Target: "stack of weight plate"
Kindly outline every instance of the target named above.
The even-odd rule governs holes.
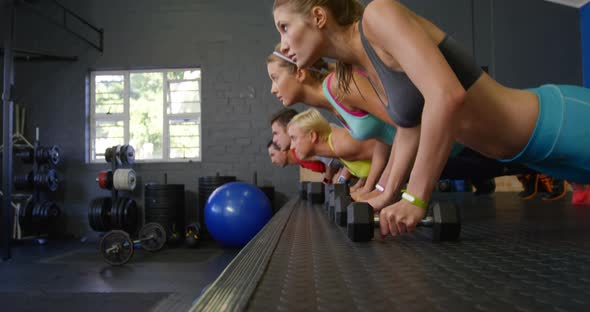
[[[199,178],[199,185],[198,198],[199,222],[202,227],[202,237],[208,238],[208,234],[204,220],[204,211],[205,205],[210,195],[220,186],[224,184],[237,181],[235,176],[203,176]]]
[[[135,234],[137,230],[139,218],[139,210],[135,201],[135,200],[125,197],[119,197],[113,205],[111,197],[102,197],[91,200],[88,218],[90,227],[96,231],[102,232],[116,229]]]
[[[157,223],[161,225],[166,229],[168,238],[173,238],[172,234],[181,235],[183,238],[185,227],[185,188],[183,184],[160,184],[150,183],[145,185],[145,212],[146,223]]]
[[[19,211],[19,223],[24,236],[29,235],[37,235],[48,234],[51,236],[57,233],[58,229],[58,221],[61,215],[61,211],[57,205],[53,202],[49,201],[34,203],[31,200],[27,205],[22,207]]]

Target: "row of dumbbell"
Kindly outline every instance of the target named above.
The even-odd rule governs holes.
[[[135,161],[135,152],[133,146],[129,145],[115,145],[117,146],[110,147],[106,149],[104,154],[106,162],[115,162],[119,165],[128,164],[133,164]]]
[[[322,204],[321,196],[324,196],[323,204],[323,208],[328,215],[329,219],[341,227],[347,227],[347,235],[353,241],[370,241],[374,236],[374,230],[379,228],[379,216],[374,214],[374,210],[368,203],[360,202],[353,202],[350,196],[348,185],[344,184],[334,184],[326,185],[324,190],[321,183],[308,182],[305,187],[306,191],[305,199],[315,204]],[[417,226],[432,228],[432,241],[451,241],[458,240],[460,235],[461,223],[459,211],[458,207],[452,203],[446,202],[433,202],[429,207],[428,216],[419,222]]]
[[[21,159],[25,163],[30,164],[36,161],[39,165],[48,164],[56,166],[60,163],[61,159],[61,152],[59,147],[54,145],[50,147],[43,147],[39,146],[36,150],[28,147],[20,149],[15,149],[15,154],[16,158]]]
[[[32,171],[26,174],[22,175],[15,175],[13,178],[13,183],[16,189],[21,190],[29,190],[36,186],[36,187],[50,191],[54,192],[58,189],[60,182],[59,175],[55,169],[46,169],[48,170],[40,171],[35,173]]]

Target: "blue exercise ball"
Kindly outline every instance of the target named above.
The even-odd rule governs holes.
[[[204,213],[205,222],[207,229],[214,239],[226,246],[233,247],[241,247],[247,244],[271,218],[272,214],[271,204],[268,198],[258,187],[242,182],[231,182],[218,187],[210,196],[206,203]]]

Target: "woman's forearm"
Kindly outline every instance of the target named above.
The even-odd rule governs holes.
[[[370,191],[374,188],[380,177],[387,163],[389,153],[391,146],[384,143],[378,140],[374,147],[373,153],[371,161],[371,168],[368,176],[365,183],[364,188],[366,191]]]
[[[429,105],[425,103],[422,119],[422,132],[420,138],[419,147],[411,174],[407,189],[410,194],[421,199],[428,203],[435,184],[438,179],[448,159],[455,137],[455,126],[453,115],[453,111],[448,109],[443,103],[436,103]]]
[[[420,139],[420,127],[413,128],[398,128],[393,148],[390,156],[391,167],[385,188],[385,191],[395,198],[408,178],[416,156]]]

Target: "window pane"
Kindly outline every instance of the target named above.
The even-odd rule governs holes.
[[[198,70],[189,70],[183,71],[185,70],[177,71],[169,71],[167,77],[170,80],[189,80],[200,79],[201,77],[201,73],[200,69],[196,69]]]
[[[95,113],[100,114],[105,114],[124,113],[124,75],[95,75],[95,97],[96,101],[95,106]]]
[[[124,121],[97,121],[95,126],[96,132],[94,148],[94,154],[93,159],[103,158],[106,148],[111,147],[116,145],[120,145],[124,144]]]
[[[194,113],[201,113],[200,98],[200,83],[196,80],[190,80],[188,81],[169,81],[169,95],[170,105],[169,114]]]
[[[163,73],[131,73],[130,78],[130,143],[135,149],[136,155],[136,159],[163,159],[162,143],[163,133],[162,129],[163,125]]]
[[[196,120],[184,119],[182,120],[171,120],[169,125],[170,141],[170,159],[179,158],[196,158],[200,157],[200,123]]]
[[[130,144],[135,148],[136,160],[158,160],[201,159],[201,68],[192,69],[165,69],[142,71],[127,71],[105,72],[97,71],[92,73],[93,80],[92,97],[94,101],[90,120],[96,120],[93,125],[91,159],[100,162],[104,156],[104,149],[115,145]]]

